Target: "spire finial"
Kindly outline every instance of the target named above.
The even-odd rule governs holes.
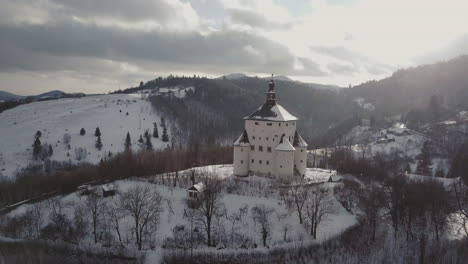
[[[274,88],[275,84],[274,86],[273,73],[271,76],[271,79],[269,83],[269,92],[275,91],[274,90]]]

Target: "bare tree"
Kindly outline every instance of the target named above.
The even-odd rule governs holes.
[[[467,229],[468,223],[468,187],[460,180],[458,180],[453,183],[452,188],[455,194],[455,206],[458,210],[459,214],[460,217],[455,218],[460,222],[459,224],[462,228],[465,234],[468,236],[468,227]]]
[[[159,215],[162,210],[161,203],[163,201],[163,197],[156,191],[151,189],[149,186],[135,185],[126,192],[121,195],[120,207],[125,213],[133,218],[134,222],[134,227],[136,238],[136,243],[138,247],[138,251],[142,249],[143,241],[143,233],[150,224],[154,223],[155,219],[159,219]]]
[[[105,203],[100,197],[94,189],[88,196],[86,202],[86,207],[91,217],[91,221],[93,230],[94,241],[96,245],[98,241],[98,226],[102,218],[102,211],[105,205]]]
[[[317,236],[317,232],[318,226],[326,220],[329,215],[335,214],[335,208],[332,201],[329,196],[329,191],[324,188],[314,188],[310,190],[312,194],[307,201],[305,208],[306,212],[306,216],[310,222],[311,228],[310,233],[316,240]]]
[[[371,240],[374,241],[376,236],[376,232],[379,221],[382,217],[382,209],[384,205],[384,197],[381,189],[375,186],[370,186],[370,190],[366,190],[360,197],[360,207],[364,214],[364,218],[366,223],[371,229]]]
[[[119,206],[114,203],[111,203],[107,204],[105,212],[107,220],[109,221],[111,226],[115,231],[119,240],[119,242],[122,248],[125,248],[125,246],[122,239],[120,226],[119,222],[123,215],[122,209],[118,207]]]
[[[258,223],[262,241],[264,247],[267,247],[267,239],[270,237],[271,233],[271,227],[270,218],[271,214],[275,211],[271,208],[267,207],[264,205],[257,205],[251,209],[252,218],[254,219],[255,223]]]
[[[197,199],[195,207],[197,212],[196,216],[196,220],[202,227],[205,231],[207,236],[207,245],[212,247],[212,222],[213,218],[224,206],[221,200],[222,199],[221,190],[222,185],[220,180],[216,178],[216,174],[212,173],[209,173],[202,177],[205,188],[204,189]]]
[[[396,237],[399,229],[401,214],[403,212],[404,200],[404,191],[407,184],[407,178],[403,175],[397,175],[399,176],[392,177],[387,180],[384,185],[385,204],[388,210],[391,217],[392,223],[394,230],[394,237]]]
[[[44,221],[44,217],[43,212],[45,208],[43,207],[45,207],[43,202],[39,202],[33,204],[30,209],[32,218],[32,223],[34,227],[35,235],[35,236],[37,240],[40,236],[40,233],[42,225]]]
[[[304,207],[308,198],[310,195],[310,190],[312,185],[307,185],[304,178],[295,177],[292,181],[289,186],[287,194],[283,198],[286,204],[292,208],[298,214],[299,222],[301,225],[304,219],[303,215]]]

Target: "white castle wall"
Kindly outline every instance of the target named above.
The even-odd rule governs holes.
[[[294,151],[277,151],[276,154],[276,176],[279,177],[287,177],[292,175],[293,173],[294,161]]]
[[[249,152],[249,170],[254,172],[275,175],[277,175],[276,171],[275,162],[276,152],[275,148],[279,143],[282,135],[285,134],[287,138],[291,141],[293,140],[296,129],[296,121],[290,121],[286,122],[274,121],[246,120],[245,123],[245,128],[249,137],[250,144],[254,149]],[[294,160],[294,156],[292,156],[291,164]],[[270,153],[267,148],[272,148]],[[262,147],[262,151],[260,151],[260,146]],[[291,168],[291,170],[289,174],[293,173]]]
[[[249,171],[249,154],[250,146],[234,146],[234,154],[233,158],[234,162],[233,167],[233,171],[234,175],[241,176],[247,176]]]

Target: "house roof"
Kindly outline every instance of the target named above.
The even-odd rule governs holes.
[[[115,187],[113,184],[107,184],[102,186],[103,191],[107,192],[110,191],[115,191],[116,188]]]
[[[293,146],[296,147],[306,147],[308,146],[304,139],[300,136],[300,135],[296,130],[293,142]]]
[[[291,144],[288,139],[285,135],[284,133],[281,138],[280,143],[276,148],[277,151],[295,151],[295,149]]]
[[[261,106],[254,112],[250,115],[244,118],[246,120],[255,120],[278,121],[293,121],[298,120],[298,118],[289,113],[289,112],[280,105],[276,103],[272,104],[271,104],[267,102]]]
[[[242,134],[239,137],[234,143],[233,145],[236,146],[249,146],[250,144],[246,130],[244,130]]]
[[[205,186],[203,182],[198,182],[200,183],[197,183],[192,186],[187,190],[189,191],[194,191],[203,192],[205,188]]]

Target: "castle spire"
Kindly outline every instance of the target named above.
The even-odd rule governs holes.
[[[271,79],[269,83],[269,88],[266,94],[266,103],[271,106],[275,105],[276,103],[276,94],[274,90],[275,85],[274,82],[273,78],[273,74],[272,73]]]

